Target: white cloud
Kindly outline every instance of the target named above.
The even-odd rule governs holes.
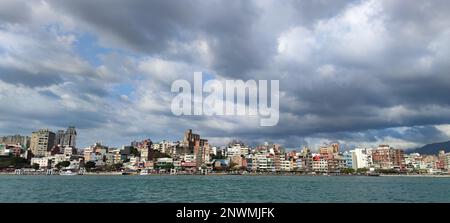
[[[403,126],[406,133],[411,126],[430,125],[449,135],[446,124],[450,118],[450,110],[447,99],[449,78],[448,74],[449,42],[448,4],[438,2],[402,5],[395,1],[377,1],[333,2],[331,7],[320,1],[303,2],[249,1],[228,5],[200,3],[187,7],[161,2],[152,13],[132,3],[113,1],[106,4],[99,2],[49,1],[1,1],[0,6],[0,97],[2,104],[15,105],[0,108],[0,131],[14,131],[16,123],[29,123],[30,128],[51,127],[62,127],[71,122],[84,128],[83,145],[99,140],[116,143],[139,137],[160,137],[181,135],[183,129],[195,127],[219,143],[222,136],[241,136],[246,140],[263,140],[270,139],[292,145],[308,142],[312,145],[318,145],[343,132],[357,133]],[[217,78],[266,79],[279,79],[282,92],[280,125],[272,129],[258,128],[259,119],[244,117],[174,117],[170,112],[170,103],[173,95],[170,91],[171,82],[178,79],[191,79],[194,71],[206,71]],[[363,142],[344,134],[341,142],[348,144],[357,143],[376,144],[384,141],[400,147],[408,147],[418,143],[410,139],[406,140],[399,136],[366,137]],[[99,49],[82,49],[92,53],[97,60],[91,61],[75,49],[81,41],[93,41],[80,47],[98,47]],[[84,34],[92,35],[94,40],[80,40]],[[99,3],[104,10],[96,11]],[[102,13],[115,10],[118,14]]]

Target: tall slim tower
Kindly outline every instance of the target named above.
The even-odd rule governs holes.
[[[69,126],[64,135],[64,141],[63,145],[71,147],[76,148],[76,139],[77,133],[74,126]]]
[[[55,139],[55,145],[59,145],[63,146],[64,145],[65,137],[65,131],[63,130],[59,130],[56,132]]]
[[[194,152],[194,148],[196,145],[196,143],[200,144],[200,135],[198,134],[194,134],[192,133],[192,129],[190,129],[186,131],[183,139],[183,146],[185,149],[185,153],[193,154]]]

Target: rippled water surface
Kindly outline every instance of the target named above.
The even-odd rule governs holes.
[[[366,177],[298,176],[0,176],[0,202],[278,202],[293,202],[297,203],[312,202],[450,202],[450,178],[414,177]]]

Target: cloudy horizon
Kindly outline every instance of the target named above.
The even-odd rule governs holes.
[[[287,148],[316,147],[324,143],[339,142],[347,148],[385,144],[404,149],[418,147],[431,142],[449,141],[450,135],[450,3],[444,0],[426,1],[359,0],[347,1],[273,1],[269,0],[239,1],[174,1],[122,1],[118,0],[78,1],[43,0],[39,1],[5,0],[0,2],[0,135],[27,134],[40,128],[65,129],[70,125],[76,126],[78,133],[77,145],[84,148],[98,141],[110,146],[126,145],[135,140],[181,140],[185,129],[192,129],[216,145],[222,145],[233,139],[239,139],[253,146],[268,141],[281,144]],[[278,125],[271,127],[260,127],[258,119],[230,116],[174,116],[170,108],[172,98],[171,85],[175,80],[192,78],[194,72],[202,72],[215,79],[280,80],[280,119]]]

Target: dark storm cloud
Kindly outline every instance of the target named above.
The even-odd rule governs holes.
[[[20,0],[5,0],[0,3],[0,26],[6,24],[17,24],[27,22],[29,22],[31,18],[30,15],[31,11],[31,7]]]
[[[194,25],[195,14],[200,13],[198,7],[194,4],[179,4],[179,2],[169,1],[134,1],[130,2],[116,1],[53,1],[52,5],[72,15],[81,22],[85,22],[106,35],[110,35],[115,44],[119,44],[119,47],[128,47],[133,50],[154,53],[159,52],[165,48],[170,40],[174,40],[187,38],[183,36],[182,29],[188,29]],[[103,10],[98,10],[100,6]]]
[[[54,109],[54,107],[49,107],[47,113],[37,112],[33,111],[35,110],[29,109],[26,111],[21,111],[14,107],[6,106],[0,112],[2,122],[11,122],[10,124],[15,123],[16,128],[21,125],[26,126],[30,123],[39,123],[39,127],[35,127],[34,130],[37,128],[45,128],[57,126],[58,127],[62,127],[70,125],[75,125],[79,128],[86,129],[92,128],[96,128],[102,126],[109,121],[109,114],[107,110],[103,110],[102,112],[76,111],[61,108]]]
[[[179,58],[179,55],[173,55],[167,51],[170,44],[176,42],[183,42],[188,43],[199,38],[203,39],[209,43],[213,53],[213,69],[230,76],[237,76],[249,70],[261,68],[264,63],[268,61],[270,54],[275,51],[274,39],[266,39],[265,34],[252,28],[259,15],[256,6],[250,1],[202,1],[192,0],[181,3],[175,0],[168,1],[134,1],[130,2],[116,1],[55,1],[51,4],[85,23],[92,29],[99,32],[103,35],[103,41],[111,46],[122,47],[148,55],[165,55],[171,58],[184,60],[189,58]],[[98,10],[100,6],[102,10]]]
[[[359,2],[359,0],[346,0],[324,1],[295,1],[291,1],[292,8],[295,8],[295,14],[296,22],[309,27],[319,20],[324,19],[330,18],[335,16],[342,12],[343,9],[354,3]]]
[[[0,67],[0,80],[10,84],[21,85],[32,88],[41,87],[48,87],[54,85],[64,84],[64,88],[72,92],[76,93],[99,96],[100,97],[105,97],[109,95],[109,89],[98,80],[90,78],[78,78],[76,79],[69,76],[63,76],[58,74],[52,73],[42,73],[38,72],[34,73],[29,72],[15,69],[5,68]],[[48,92],[47,95],[54,95],[54,93]]]
[[[35,65],[36,73],[27,73],[14,66],[0,66],[0,80],[6,83],[34,88],[39,87],[60,86],[65,90],[59,94],[54,91],[41,90],[41,95],[61,101],[61,94],[67,93],[75,99],[67,102],[69,107],[57,111],[53,119],[41,114],[28,117],[48,121],[52,125],[63,126],[70,122],[87,129],[117,123],[116,133],[127,137],[149,135],[164,138],[168,135],[178,134],[195,124],[204,136],[237,138],[254,143],[258,141],[276,141],[291,147],[308,144],[307,137],[346,140],[349,145],[353,142],[376,142],[390,137],[413,143],[423,143],[445,139],[446,135],[433,125],[450,124],[450,52],[450,4],[446,1],[330,1],[196,1],[131,1],[107,0],[83,1],[48,1],[52,11],[66,19],[68,24],[72,24],[72,32],[87,32],[95,36],[101,46],[118,52],[109,63],[107,59],[99,61],[104,69],[99,75],[95,67],[88,68],[74,58],[73,63],[61,70]],[[280,121],[277,127],[266,128],[245,124],[242,120],[217,117],[174,117],[169,110],[170,101],[166,98],[171,81],[180,78],[187,79],[195,69],[206,70],[220,77],[238,79],[279,79],[282,96],[280,100]],[[0,32],[3,24],[26,24],[34,13],[18,13],[18,9],[29,10],[29,4],[7,1],[0,8]],[[132,82],[138,87],[130,89],[122,88],[114,90],[111,86],[121,82]],[[50,58],[58,59],[60,54],[77,54],[67,50],[51,50]],[[108,104],[89,111],[80,108],[96,107],[100,100]],[[47,35],[36,35],[39,43],[46,44]],[[29,50],[58,49],[59,45],[52,45]],[[121,95],[121,103],[110,99]],[[18,56],[15,60],[31,61]],[[1,52],[11,50],[8,45]],[[218,119],[223,125],[214,125]],[[107,54],[100,57],[109,58]],[[144,125],[142,119],[149,123]]]
[[[444,134],[434,126],[415,126],[409,128],[401,129],[391,128],[381,129],[377,130],[375,129],[364,131],[358,133],[352,132],[339,132],[331,134],[317,134],[314,136],[325,138],[332,140],[346,140],[354,142],[374,142],[378,140],[383,138],[390,137],[400,139],[407,141],[419,143],[430,143],[445,140],[449,137]]]
[[[111,95],[109,87],[106,85],[101,83],[101,81],[89,79],[90,78],[84,78],[86,79],[82,79],[75,82],[69,82],[64,84],[64,88],[69,91],[75,94],[79,94],[82,99],[86,100],[90,100],[87,96],[96,96],[101,98],[105,98]]]
[[[0,67],[0,80],[8,83],[15,84],[21,84],[30,87],[41,87],[48,86],[62,82],[62,78],[60,76],[53,73],[41,73],[39,72],[35,73],[31,73],[27,71],[20,70],[8,68],[4,68]]]
[[[383,8],[389,16],[390,20],[389,19],[390,25],[398,26],[397,25],[409,26],[416,29],[420,33],[427,35],[434,35],[429,31],[438,31],[442,28],[445,28],[446,24],[445,20],[447,20],[450,16],[449,14],[450,6],[446,0],[438,0],[428,1],[412,0],[407,2],[399,1],[383,1]]]

